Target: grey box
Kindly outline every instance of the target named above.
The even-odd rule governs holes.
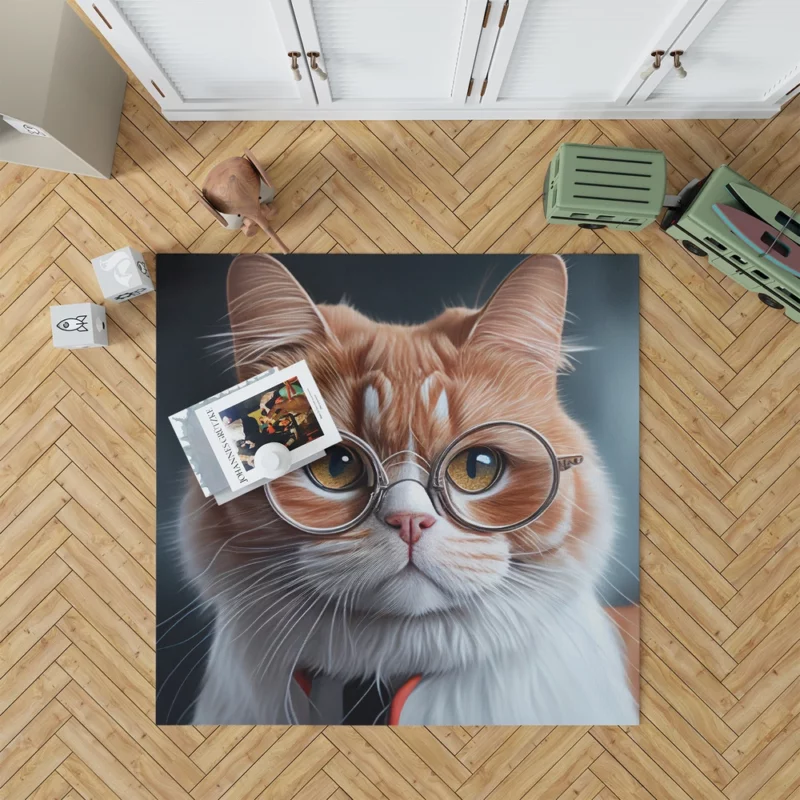
[[[1,0],[0,12],[0,114],[22,121],[47,135],[31,135],[31,128],[19,128],[0,119],[0,160],[101,178],[110,178],[127,79],[125,73],[98,37],[64,0]]]
[[[108,342],[105,308],[89,302],[76,304],[51,306],[50,310],[53,344],[55,348],[74,349],[107,346]]]
[[[154,290],[154,286],[142,254],[130,247],[126,247],[119,250],[92,259],[94,270],[104,298],[120,302]]]

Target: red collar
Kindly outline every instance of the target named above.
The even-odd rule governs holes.
[[[400,724],[400,719],[405,703],[422,679],[422,675],[415,675],[401,685],[395,694],[390,705],[388,719],[388,725],[395,726]],[[312,677],[304,670],[300,669],[295,671],[294,676],[294,680],[306,695],[310,696],[312,685]]]

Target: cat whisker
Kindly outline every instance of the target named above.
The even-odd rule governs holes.
[[[331,601],[330,598],[320,611],[315,621],[311,626],[299,648],[293,664],[289,672],[289,676],[286,688],[284,702],[284,709],[288,719],[294,724],[299,724],[291,702],[291,683],[301,655],[307,643]]]
[[[270,647],[264,654],[261,660],[254,670],[254,675],[258,675],[263,680],[274,657],[279,651],[280,647],[301,620],[314,606],[317,602],[318,598],[312,594],[312,595],[304,599],[298,607],[292,611],[288,619],[284,619],[274,636],[275,637]]]
[[[162,690],[169,682],[172,676],[186,659],[190,655],[208,639],[215,635],[219,635],[227,626],[229,622],[225,621],[220,631],[213,630],[206,635],[185,654],[178,662],[161,685],[156,695],[156,700],[158,700]],[[202,661],[202,659],[198,659],[193,667],[185,676],[183,680],[174,694],[173,700],[167,714],[167,718],[171,717],[175,702],[180,695],[181,690],[193,671]]]
[[[218,592],[207,599],[198,597],[188,603],[181,609],[156,626],[160,627],[169,622],[179,615],[181,616],[159,637],[159,641],[165,636],[180,622],[189,614],[205,606],[212,605],[222,593]],[[247,570],[248,572],[242,580],[237,582],[231,587],[227,587],[226,592],[245,582],[252,577],[251,572],[254,564],[261,562],[270,564],[270,568],[278,568],[285,562],[275,563],[266,558],[233,568],[223,573],[214,580],[207,588],[209,590],[219,583],[223,582],[228,576],[235,572]]]
[[[369,693],[373,686],[377,686],[380,693],[380,685],[377,676],[368,684],[367,688],[358,700],[353,705],[349,711],[343,716],[339,722],[339,724],[344,724],[348,718]]]
[[[284,592],[279,597],[277,601],[271,604],[261,611],[249,625],[243,630],[237,634],[233,641],[238,640],[275,606],[282,602],[286,602],[290,598],[299,593],[304,597],[306,592],[310,595],[313,591],[314,587],[310,580],[306,579],[289,589],[282,584],[275,588],[274,592]],[[251,635],[250,639],[245,647],[246,650],[250,645],[258,633],[265,627],[268,622],[280,613],[279,611],[268,617]]]

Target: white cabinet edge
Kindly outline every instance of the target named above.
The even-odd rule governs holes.
[[[260,121],[285,120],[377,120],[496,119],[721,119],[767,119],[781,111],[780,105],[767,105],[760,103],[713,105],[706,104],[687,106],[662,106],[652,103],[640,106],[598,105],[567,105],[556,108],[549,107],[499,108],[495,106],[484,109],[475,105],[460,107],[382,107],[378,105],[344,108],[319,107],[315,108],[228,108],[224,109],[204,107],[162,108],[164,116],[171,121],[243,120]]]

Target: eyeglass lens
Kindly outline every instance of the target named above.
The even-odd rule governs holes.
[[[464,525],[482,527],[505,527],[519,524],[536,514],[548,500],[554,485],[555,475],[552,456],[546,445],[532,432],[524,428],[501,423],[466,433],[459,439],[438,469],[437,482],[443,486],[450,512]]]
[[[466,433],[453,442],[447,455],[437,467],[434,483],[442,488],[445,510],[459,523],[469,528],[500,528],[521,524],[536,514],[550,498],[556,479],[552,451],[532,430],[508,423],[499,422]],[[379,466],[374,463],[374,456],[346,435],[342,442],[327,450],[325,457],[311,463],[305,470],[298,470],[271,482],[268,493],[273,504],[280,513],[302,529],[321,530],[338,528],[350,524],[364,513],[374,496]]]
[[[353,441],[345,439],[340,443],[327,449],[324,457],[311,463],[304,469],[297,470],[272,481],[269,486],[269,496],[279,512],[301,528],[318,529],[330,529],[349,524],[364,512],[374,492],[376,480],[375,470],[371,457]]]

